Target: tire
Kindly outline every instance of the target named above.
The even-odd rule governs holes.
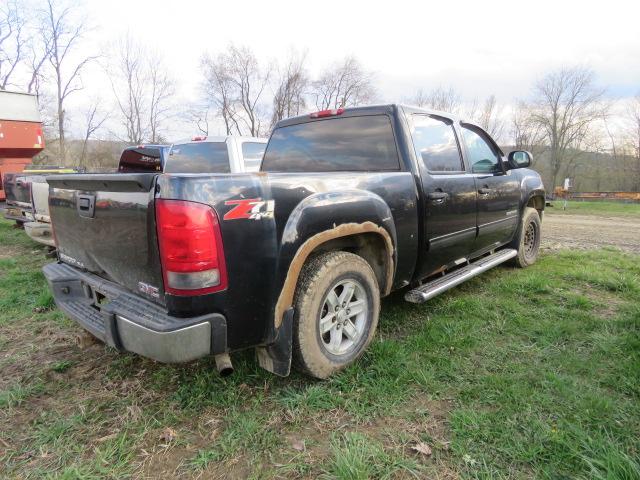
[[[373,338],[377,325],[380,307],[380,296],[378,283],[372,268],[362,257],[351,253],[339,251],[320,254],[307,263],[303,269],[296,291],[294,302],[295,306],[293,345],[294,364],[308,375],[321,379],[327,378],[334,373],[345,368],[361,356]],[[346,304],[346,298],[340,298],[344,293],[347,297],[352,289],[351,301]],[[355,315],[352,310],[359,310]]]
[[[525,268],[535,263],[538,257],[541,238],[541,223],[539,214],[536,209],[529,207],[525,207],[517,240],[511,246],[517,250],[517,255],[513,260],[514,265],[521,268]]]

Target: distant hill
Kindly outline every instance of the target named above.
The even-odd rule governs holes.
[[[84,167],[89,171],[106,171],[116,170],[122,150],[130,144],[125,142],[108,140],[88,140],[83,161],[82,156],[82,152],[83,142],[79,140],[71,140],[67,142],[67,158],[64,166],[75,166]],[[34,164],[60,165],[60,156],[57,142],[55,140],[47,143],[44,151],[34,158]]]
[[[537,153],[533,152],[534,158],[532,168],[541,174],[548,192],[553,191],[554,187],[561,186],[565,178],[571,178],[574,191],[640,191],[640,161],[630,156],[614,156],[607,153],[581,151],[571,164],[564,167],[558,176],[557,185],[551,185],[551,172],[549,155],[540,146]],[[502,146],[503,151],[507,153],[515,148],[511,146]]]

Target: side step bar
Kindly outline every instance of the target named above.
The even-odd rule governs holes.
[[[517,251],[514,249],[504,249],[485,257],[483,257],[468,265],[422,285],[410,291],[405,294],[405,300],[414,303],[422,303],[488,270],[517,256]]]

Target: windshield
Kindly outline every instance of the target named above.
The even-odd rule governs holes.
[[[168,173],[230,173],[229,160],[226,142],[195,142],[194,143],[176,144],[172,148],[164,170]]]

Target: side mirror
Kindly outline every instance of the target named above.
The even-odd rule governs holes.
[[[508,156],[508,160],[509,168],[513,169],[524,168],[529,167],[532,162],[532,155],[527,151],[511,151]]]

